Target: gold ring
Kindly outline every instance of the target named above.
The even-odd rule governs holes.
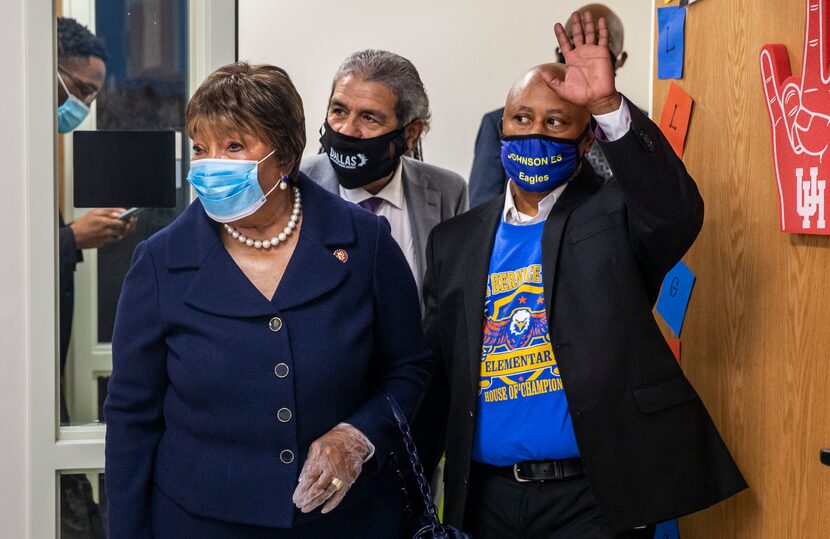
[[[336,477],[333,477],[331,481],[331,485],[333,485],[336,491],[339,491],[343,486],[343,481]]]

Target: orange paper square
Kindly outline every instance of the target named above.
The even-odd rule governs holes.
[[[664,135],[667,139],[678,156],[682,159],[683,155],[683,148],[688,128],[693,101],[691,97],[681,88],[672,81],[661,117],[660,124],[660,128]]]
[[[681,360],[681,339],[669,338],[668,337],[667,341],[678,363],[682,365]]]

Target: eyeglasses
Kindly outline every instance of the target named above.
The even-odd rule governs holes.
[[[99,90],[91,85],[79,79],[63,67],[58,64],[58,79],[66,93],[74,95],[86,105],[89,106],[97,97]],[[70,92],[61,74],[61,72],[71,81],[73,85],[82,95],[76,95]]]

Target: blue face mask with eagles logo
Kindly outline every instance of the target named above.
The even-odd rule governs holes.
[[[503,167],[508,177],[521,189],[531,192],[545,192],[553,190],[570,180],[577,169],[582,157],[579,153],[579,145],[588,133],[587,129],[576,139],[565,139],[536,134],[507,136],[501,135],[501,158]]]

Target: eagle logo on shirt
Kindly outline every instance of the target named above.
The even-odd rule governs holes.
[[[533,312],[525,308],[516,309],[508,318],[500,320],[485,319],[483,335],[483,346],[485,353],[501,348],[514,350],[529,347],[534,341],[538,341],[540,337],[544,339],[548,333],[546,313],[543,311]]]
[[[489,389],[497,379],[508,385],[521,384],[538,380],[547,371],[550,377],[559,378],[559,371],[550,342],[546,309],[541,288],[524,282],[512,294],[491,302],[493,298],[488,297],[485,306],[485,319],[483,327],[481,377],[479,386],[481,391]]]

